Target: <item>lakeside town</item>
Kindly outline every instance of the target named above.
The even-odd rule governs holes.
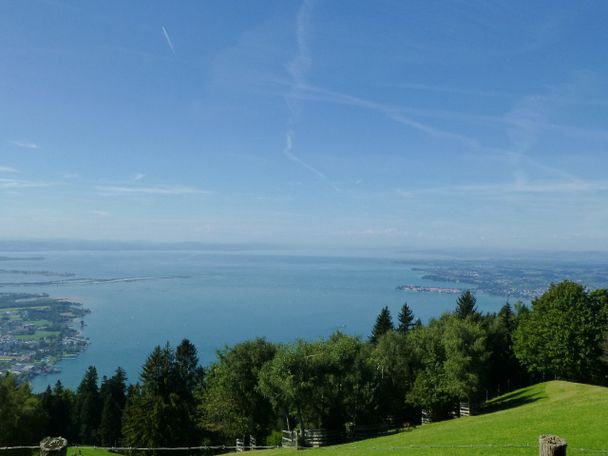
[[[91,312],[79,303],[51,297],[47,294],[17,293],[0,293],[0,373],[10,372],[21,378],[31,378],[36,375],[59,372],[55,365],[59,359],[76,356],[87,347],[88,341],[77,327],[84,327],[84,316]]]
[[[604,288],[608,282],[608,276],[606,272],[606,263],[602,260],[591,260],[586,263],[577,258],[573,258],[568,261],[563,260],[550,263],[546,261],[506,260],[465,260],[421,261],[411,270],[420,274],[422,280],[442,283],[463,284],[459,287],[451,288],[432,287],[434,293],[456,293],[461,289],[468,289],[472,291],[495,296],[505,296],[526,301],[531,301],[544,293],[552,283],[556,283],[565,278],[580,284],[584,283],[589,289]],[[405,286],[399,286],[400,290],[419,292],[430,291],[429,287]],[[396,261],[408,265],[411,261]]]
[[[397,290],[403,291],[407,291],[419,293],[427,293],[450,294],[461,294],[464,290],[459,288],[441,287],[437,287],[421,286],[409,284],[405,284],[396,287]]]

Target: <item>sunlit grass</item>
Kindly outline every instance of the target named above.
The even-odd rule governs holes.
[[[67,452],[67,456],[116,456],[116,454],[106,450],[97,448],[78,448],[70,447]]]
[[[347,455],[360,456],[374,454],[409,455],[538,455],[538,437],[543,434],[557,434],[568,442],[568,455],[589,454],[581,449],[603,450],[608,448],[608,435],[606,431],[608,423],[608,388],[558,381],[553,381],[532,386],[496,399],[491,403],[498,411],[478,416],[455,419],[421,426],[410,432],[358,442],[312,450],[312,454],[327,455]],[[259,456],[288,454],[296,451],[280,449],[256,452]]]

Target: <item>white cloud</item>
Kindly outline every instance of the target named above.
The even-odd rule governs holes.
[[[212,194],[213,192],[189,186],[175,185],[157,185],[155,186],[95,186],[95,188],[101,195],[203,195]]]
[[[19,173],[21,172],[16,169],[11,167],[4,166],[0,166],[0,173]]]
[[[91,210],[87,212],[90,215],[97,217],[106,217],[111,214],[110,213],[106,211],[96,210]]]
[[[12,189],[10,190],[27,188],[48,187],[52,184],[41,182],[33,181],[17,179],[4,178],[0,178],[0,190],[3,190]]]
[[[133,176],[133,180],[138,181],[142,180],[145,176],[145,175],[141,173],[137,173]]]
[[[17,147],[29,149],[39,149],[39,145],[33,142],[25,140],[13,140],[9,142]]]
[[[518,194],[555,194],[564,193],[568,194],[577,193],[593,193],[597,192],[608,191],[608,181],[561,180],[528,181],[523,179],[519,179],[511,182],[499,183],[482,183],[478,184],[445,186],[407,190],[398,189],[395,193],[404,198],[412,198],[418,195],[426,194],[447,195],[475,195]]]
[[[394,227],[389,227],[385,228],[368,228],[357,230],[347,230],[337,233],[341,235],[356,236],[386,236],[407,235],[407,232],[403,232],[398,229]]]

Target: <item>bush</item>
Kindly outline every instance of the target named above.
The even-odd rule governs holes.
[[[266,440],[265,444],[268,446],[281,446],[282,442],[282,432],[280,431],[274,430],[266,437],[265,441]]]

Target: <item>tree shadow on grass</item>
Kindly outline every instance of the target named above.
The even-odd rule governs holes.
[[[481,407],[479,412],[482,414],[490,413],[513,408],[532,403],[548,397],[544,390],[541,390],[529,388],[523,389],[509,393],[494,399],[488,402]]]

